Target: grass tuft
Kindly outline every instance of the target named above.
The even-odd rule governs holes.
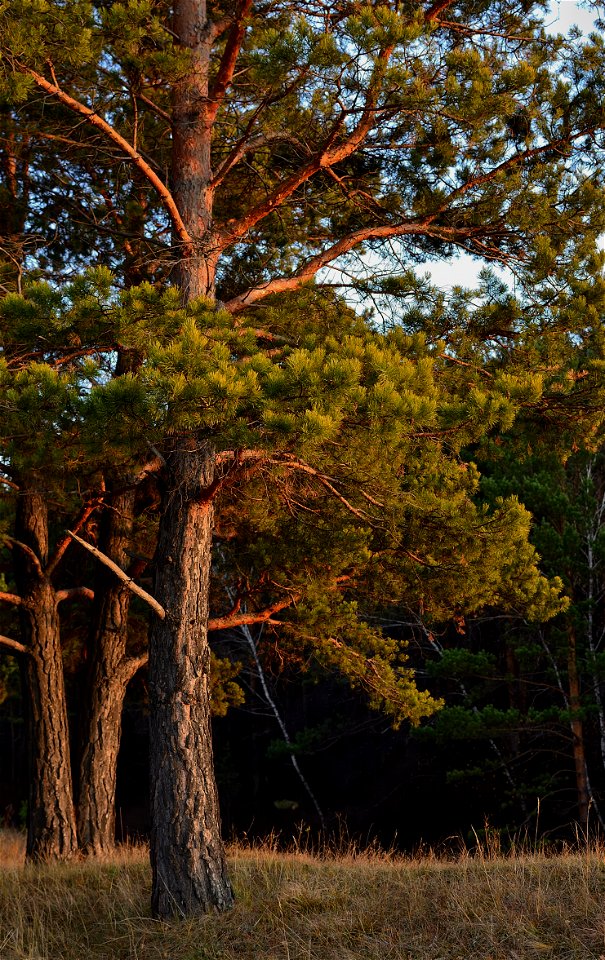
[[[82,861],[63,865],[23,866],[23,838],[5,832],[0,835],[0,957],[4,960],[253,960],[485,960],[534,960],[541,957],[563,960],[605,960],[605,851],[600,847],[565,850],[554,855],[517,849],[505,856],[489,843],[447,859],[430,852],[410,858],[372,849],[327,850],[317,855],[299,848],[285,854],[270,846],[230,846],[230,865],[237,898],[236,908],[228,914],[162,924],[149,918],[150,876],[145,847],[121,848],[111,862]]]

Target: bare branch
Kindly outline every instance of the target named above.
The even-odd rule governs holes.
[[[0,592],[0,602],[4,602],[10,604],[14,606],[23,606],[24,602],[22,598],[18,595],[13,594],[8,592]]]
[[[146,602],[162,620],[166,615],[165,610],[157,600],[139,586],[116,564],[108,557],[98,549],[81,538],[71,531],[67,531],[70,536],[97,559],[111,570],[125,585],[130,590]]]
[[[4,476],[0,476],[0,483],[4,484],[12,489],[19,491],[19,486],[8,478]]]
[[[123,665],[127,681],[131,680],[140,669],[147,665],[148,661],[148,654],[144,653],[138,657],[129,658]]]
[[[9,651],[21,654],[31,655],[31,651],[24,645],[6,636],[0,635],[0,647],[3,647]]]
[[[318,271],[363,242],[373,239],[388,238],[407,235],[430,235],[430,219],[420,221],[410,221],[396,225],[387,225],[362,228],[339,240],[311,259],[296,273],[289,277],[276,278],[249,290],[225,303],[223,308],[234,314],[272,294],[296,289],[314,278]],[[445,231],[439,231],[441,235]]]
[[[3,539],[10,549],[14,547],[18,548],[21,552],[25,554],[31,562],[37,574],[40,578],[44,578],[45,574],[39,559],[33,550],[26,544],[12,537],[5,535]]]
[[[371,517],[363,511],[353,506],[338,490],[334,485],[335,481],[330,477],[291,454],[284,453],[280,454],[263,450],[248,450],[244,451],[222,451],[216,458],[218,463],[223,463],[234,460],[236,466],[251,461],[262,461],[305,473],[313,477],[326,489],[350,512],[365,523],[371,522]],[[370,502],[376,502],[368,495],[366,499]]]
[[[224,52],[219,66],[217,75],[209,92],[209,103],[207,108],[207,116],[210,123],[214,120],[232,80],[237,60],[245,33],[245,21],[252,6],[252,0],[241,0],[235,15],[235,18],[228,36]]]
[[[117,130],[96,112],[71,96],[59,87],[31,68],[15,61],[15,65],[21,72],[30,76],[38,87],[56,99],[100,130],[130,158],[155,190],[161,200],[171,219],[175,232],[188,249],[192,248],[193,244],[171,192],[135,147],[119,134]]]
[[[53,556],[47,566],[46,571],[46,576],[51,577],[61,560],[71,542],[71,538],[67,533],[66,536],[61,540],[56,548]],[[103,494],[88,503],[82,510],[73,531],[79,532],[83,527],[91,515],[103,502]]]
[[[212,618],[208,620],[208,631],[215,631],[233,628],[242,626],[269,622],[270,623],[278,623],[272,620],[273,615],[291,606],[300,599],[300,594],[292,594],[289,598],[277,602],[270,606],[259,611],[248,613],[231,613],[224,617]]]
[[[78,598],[82,598],[93,601],[95,595],[93,590],[84,586],[61,590],[57,591],[55,595],[56,597],[57,603],[67,600],[73,600]]]
[[[293,457],[286,460],[278,459],[271,462],[280,463],[290,469],[298,470],[316,478],[322,486],[330,492],[345,508],[359,519],[367,523],[370,519],[366,513],[354,507],[334,486],[326,476],[319,471],[304,462]]]
[[[170,123],[171,119],[170,114],[158,105],[143,93],[138,93],[137,96],[139,100],[147,105],[154,112],[163,119]]]

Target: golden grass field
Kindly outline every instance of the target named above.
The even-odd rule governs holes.
[[[65,865],[23,866],[23,840],[17,833],[0,833],[0,960],[279,960],[517,960],[542,957],[581,960],[605,960],[605,850],[595,847],[550,855],[522,852],[505,856],[486,848],[447,860],[428,854],[413,858],[373,852],[329,852],[320,856],[302,852],[280,853],[268,846],[257,848],[230,847],[230,865],[238,903],[231,913],[161,924],[149,917],[150,874],[145,847],[122,849],[111,862],[82,861]]]

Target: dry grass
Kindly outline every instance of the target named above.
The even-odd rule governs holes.
[[[555,856],[521,853],[506,858],[490,850],[448,861],[430,855],[409,859],[372,852],[313,856],[302,852],[285,854],[269,848],[232,848],[229,857],[238,900],[235,909],[226,915],[163,924],[150,919],[148,907],[150,880],[144,848],[130,848],[110,863],[84,862],[60,866],[22,867],[22,841],[15,835],[0,837],[0,959],[5,960],[269,960],[514,960],[543,957],[564,960],[605,960],[605,862],[603,849],[571,851]]]

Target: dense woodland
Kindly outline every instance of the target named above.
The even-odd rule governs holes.
[[[382,3],[275,0],[10,0],[0,4],[0,756],[0,807],[7,823],[27,826],[29,860],[107,854],[123,836],[150,835],[156,917],[232,904],[220,832],[291,836],[350,835],[408,846],[472,836],[487,820],[506,834],[558,837],[605,827],[605,492],[604,202],[605,52],[602,33],[558,35],[545,28],[549,4],[527,0],[392,0]],[[437,290],[422,265],[464,253],[484,266],[474,289]]]

